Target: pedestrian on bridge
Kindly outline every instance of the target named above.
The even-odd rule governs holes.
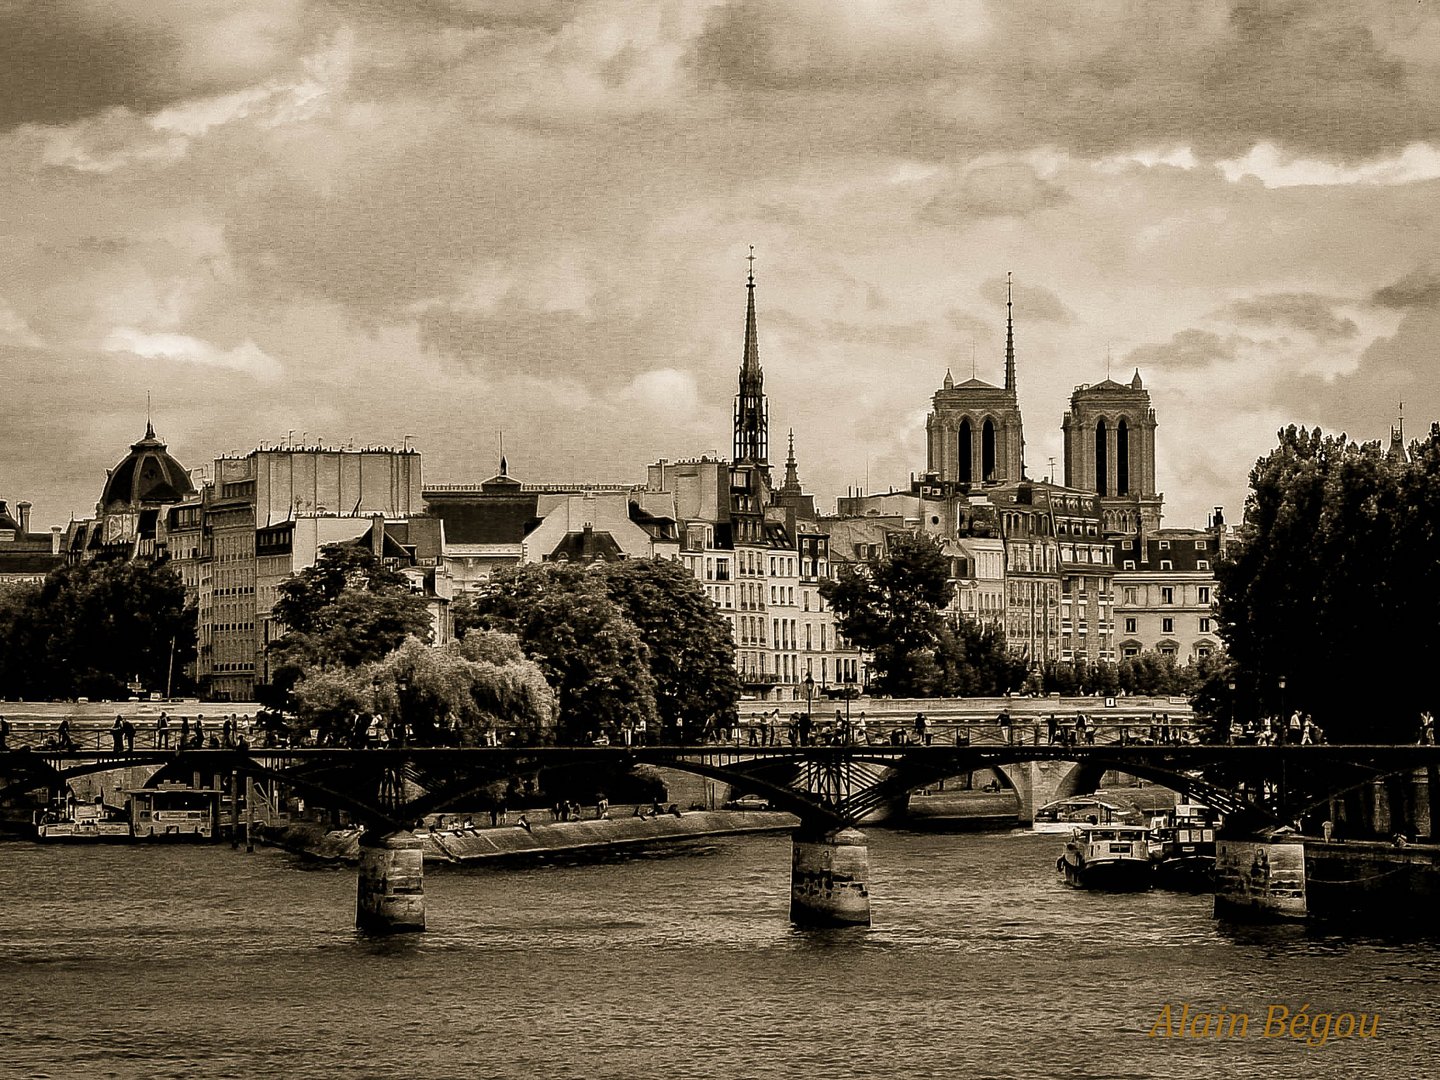
[[[123,720],[121,716],[117,714],[114,719],[110,732],[114,752],[123,752],[124,746],[123,740],[124,736],[123,724]]]
[[[1008,745],[1012,743],[1013,736],[1012,719],[1007,708],[997,716],[997,725],[999,732],[1001,742]]]
[[[126,752],[133,752],[136,730],[134,725],[127,717],[122,724],[122,730],[125,747]]]
[[[156,721],[156,744],[157,748],[169,748],[169,722],[167,713],[162,711]]]
[[[929,742],[928,725],[928,720],[923,712],[917,712],[914,722],[914,731],[920,745],[927,745]]]

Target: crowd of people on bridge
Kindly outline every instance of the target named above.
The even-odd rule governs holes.
[[[1324,731],[1309,714],[1297,710],[1292,713],[1287,721],[1279,717],[1266,717],[1241,723],[1237,717],[1231,719],[1228,742],[1232,745],[1253,745],[1262,746],[1323,744],[1326,740]]]

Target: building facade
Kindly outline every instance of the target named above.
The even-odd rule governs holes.
[[[1195,662],[1221,647],[1213,610],[1216,598],[1215,561],[1224,555],[1224,518],[1207,530],[1161,529],[1151,536],[1119,539],[1116,544],[1117,569],[1115,576],[1118,655],[1122,660],[1149,650],[1174,657],[1180,665]]]

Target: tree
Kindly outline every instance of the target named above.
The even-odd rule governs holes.
[[[373,714],[406,724],[414,741],[424,745],[444,744],[483,745],[491,732],[530,743],[546,742],[553,736],[556,714],[555,698],[538,666],[524,656],[515,637],[491,632],[472,631],[460,642],[437,650],[412,637],[384,658],[352,667],[334,665],[306,670],[293,687],[299,728],[317,730],[322,743],[343,744],[354,742]]]
[[[381,660],[412,636],[426,643],[432,636],[431,616],[423,598],[412,593],[406,577],[385,567],[367,548],[333,544],[322,549],[316,563],[281,583],[274,610],[287,632],[270,645],[271,685],[260,691],[265,703],[289,710],[296,704],[289,695],[297,680],[315,669],[333,666],[352,668]]]
[[[852,642],[873,655],[874,686],[895,696],[918,696],[934,685],[940,665],[935,655],[941,641],[943,621],[941,613],[954,595],[947,562],[939,540],[921,533],[897,532],[890,535],[886,555],[869,565],[840,564],[838,577],[820,583],[821,594],[832,607],[841,632]]]
[[[1027,663],[1008,649],[1003,633],[996,624],[984,624],[963,615],[958,619],[941,625],[935,654],[938,676],[928,689],[930,694],[938,696],[995,696],[1009,693],[1024,685],[1028,674]]]
[[[1293,426],[1278,433],[1278,447],[1252,469],[1241,541],[1217,569],[1219,630],[1234,664],[1241,719],[1296,709],[1313,714],[1333,741],[1414,741],[1418,712],[1436,707],[1437,691],[1423,676],[1440,627],[1440,579],[1433,554],[1440,525],[1440,428],[1432,427],[1428,438],[1411,446],[1408,456],[1387,454],[1377,443],[1362,444]]]
[[[457,628],[499,630],[515,634],[526,654],[537,663],[556,693],[559,705],[558,738],[573,742],[644,721],[648,727],[656,723],[656,684],[650,668],[651,652],[622,608],[607,596],[605,575],[566,565],[524,564],[498,573],[487,590],[466,597],[455,613]]]
[[[165,563],[114,561],[69,564],[52,571],[38,589],[19,591],[0,606],[0,694],[36,699],[84,696],[107,698],[126,696],[133,681],[152,693],[185,688],[183,672],[195,655],[196,615],[193,605],[187,605],[184,586],[177,572]]]
[[[607,596],[620,607],[647,645],[657,713],[664,729],[701,732],[733,717],[740,693],[732,633],[728,621],[722,617],[694,577],[678,561],[642,559],[605,564],[602,570]]]

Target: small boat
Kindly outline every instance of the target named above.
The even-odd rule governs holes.
[[[1057,860],[1057,867],[1064,875],[1066,883],[1075,887],[1116,891],[1136,891],[1148,889],[1153,881],[1154,866],[1149,853],[1149,832],[1144,826],[1127,824],[1095,825],[1076,826],[1063,854]]]
[[[38,813],[35,820],[36,838],[43,841],[129,841],[132,835],[129,818],[125,810],[107,805],[102,802],[80,803],[69,801]]]
[[[1062,799],[1046,804],[1035,811],[1032,826],[1033,832],[1048,834],[1068,834],[1078,825],[1128,825],[1143,826],[1143,816],[1131,805],[1092,795]]]
[[[127,792],[134,825],[134,834],[137,838],[154,839],[183,837],[213,840],[218,830],[222,792],[213,788],[192,788],[183,785],[163,783],[157,787],[136,789]]]
[[[1216,851],[1216,831],[1221,821],[1221,815],[1210,807],[1199,803],[1181,802],[1169,814],[1163,815],[1152,822],[1151,856],[1156,865],[1156,883],[1161,887],[1181,890],[1202,891],[1212,888]]]

